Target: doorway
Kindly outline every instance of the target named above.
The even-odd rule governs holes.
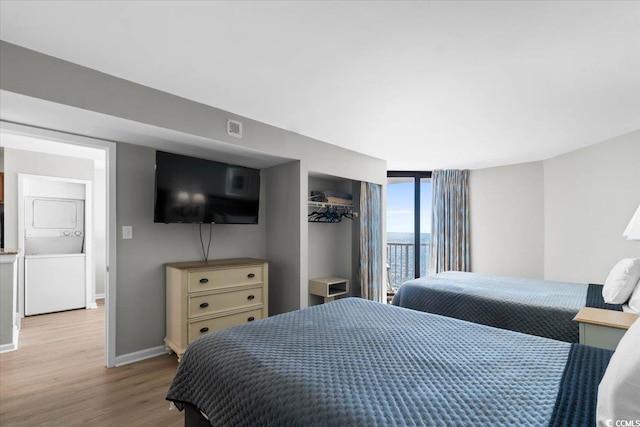
[[[19,256],[19,272],[24,272],[24,247],[19,245],[22,240],[17,235],[18,206],[11,207],[9,203],[17,203],[17,173],[56,176],[66,179],[89,178],[95,195],[92,205],[94,224],[91,231],[94,235],[86,243],[91,245],[94,253],[91,273],[97,282],[92,291],[94,300],[104,298],[105,352],[105,366],[110,367],[115,366],[115,213],[115,143],[15,124],[2,122],[0,129],[0,146],[5,149],[5,181],[6,196],[13,197],[5,202],[5,227],[4,234],[6,247],[14,245],[22,252]],[[19,274],[19,289],[24,290],[24,275]],[[24,306],[20,300],[18,306],[22,317]],[[21,160],[10,165],[8,163],[12,158]],[[32,158],[25,164],[24,158]],[[81,168],[84,175],[79,177]],[[87,309],[93,305],[88,302]]]

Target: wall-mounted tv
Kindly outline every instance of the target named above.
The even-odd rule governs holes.
[[[260,183],[260,170],[233,165],[160,151],[156,151],[155,190],[154,223],[204,223],[227,224],[258,224]]]

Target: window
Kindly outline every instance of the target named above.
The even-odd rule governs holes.
[[[387,257],[388,273],[387,277],[390,287],[397,288],[405,281],[427,275],[429,260],[431,229],[431,172],[388,171],[387,176]]]

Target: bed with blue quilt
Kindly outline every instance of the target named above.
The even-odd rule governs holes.
[[[349,298],[233,327],[204,336],[189,344],[166,397],[180,409],[188,409],[187,425],[238,426],[405,426],[409,425],[506,426],[522,425],[541,426],[580,426],[595,425],[597,387],[613,352],[524,334],[355,298]]]
[[[623,306],[605,303],[602,296],[602,285],[563,282],[524,278],[506,277],[464,272],[443,272],[428,277],[407,281],[397,291],[391,303],[397,306],[447,316],[481,324],[573,343],[579,343],[579,328],[573,319],[582,307],[592,307],[621,311]]]

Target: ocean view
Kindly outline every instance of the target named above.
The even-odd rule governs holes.
[[[389,278],[391,285],[395,287],[400,286],[403,282],[414,278],[414,233],[387,232],[387,260],[390,267]],[[421,233],[420,240],[420,257],[421,261],[420,270],[420,276],[426,276],[429,263],[429,257],[430,233]]]

